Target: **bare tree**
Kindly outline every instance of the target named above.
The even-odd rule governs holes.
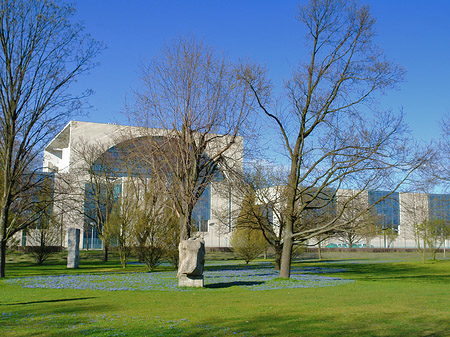
[[[159,264],[166,253],[166,243],[167,237],[170,232],[170,228],[164,218],[165,212],[164,201],[162,201],[161,195],[158,195],[159,190],[155,189],[153,190],[148,190],[144,193],[140,193],[140,202],[138,207],[135,211],[135,216],[133,230],[133,238],[135,242],[135,252],[139,260],[147,265],[149,270],[153,270]]]
[[[393,86],[404,77],[403,69],[387,61],[373,42],[374,22],[367,7],[340,0],[313,0],[300,7],[298,18],[306,27],[309,50],[308,59],[293,74],[291,79],[285,82],[285,100],[272,99],[270,92],[271,86],[267,80],[264,69],[242,67],[242,74],[253,91],[262,112],[278,126],[289,161],[289,174],[286,187],[286,202],[282,260],[280,276],[287,279],[290,275],[291,255],[293,244],[298,241],[304,241],[321,233],[329,231],[343,225],[338,219],[358,193],[349,199],[337,211],[333,219],[314,228],[301,226],[302,213],[312,209],[325,207],[335,200],[337,191],[342,188],[353,189],[361,191],[371,188],[376,189],[383,185],[392,190],[398,186],[399,168],[408,170],[410,164],[417,165],[415,161],[409,161],[405,152],[406,143],[402,137],[404,129],[402,118],[389,112],[375,111],[373,95]],[[281,101],[285,106],[275,105]]]
[[[421,178],[425,182],[425,186],[426,190],[430,190],[430,185],[434,185],[438,184],[442,186],[446,189],[448,189],[450,185],[450,116],[449,112],[441,121],[441,134],[437,143],[436,141],[436,154],[432,163],[423,170]]]
[[[109,245],[117,245],[122,266],[126,267],[127,259],[133,248],[140,260],[147,263],[150,270],[158,265],[163,255],[169,252],[172,258],[179,238],[175,238],[175,245],[169,245],[168,241],[177,231],[172,228],[173,218],[173,204],[164,192],[164,188],[157,174],[152,174],[154,165],[150,166],[153,156],[153,152],[145,152],[144,149],[149,149],[149,139],[137,137],[133,128],[124,128],[119,132],[117,137],[106,144],[98,144],[90,142],[83,142],[74,146],[74,154],[78,159],[76,175],[76,179],[79,186],[78,193],[84,202],[78,204],[82,207],[78,210],[84,216],[85,222],[94,224],[98,234],[103,243],[104,261],[107,261]]]
[[[360,191],[340,191],[338,198],[338,204],[346,203],[348,198],[352,198],[350,203],[345,208],[340,220],[342,224],[335,232],[335,236],[344,242],[348,244],[349,248],[351,248],[356,244],[365,239],[367,245],[369,245],[370,240],[382,233],[378,230],[377,223],[380,217],[375,214],[375,210],[369,204],[368,195],[358,193]],[[357,197],[352,199],[354,193],[360,194]]]
[[[130,220],[128,216],[130,213],[130,208],[131,204],[127,198],[120,197],[117,201],[113,208],[109,217],[109,224],[108,226],[112,241],[117,244],[117,250],[122,267],[126,268],[128,259],[131,253],[131,225]]]
[[[445,247],[446,240],[450,237],[450,227],[447,221],[437,218],[433,218],[429,218],[431,219],[422,221],[422,222],[413,224],[414,228],[414,234],[417,248],[422,258],[422,262],[425,263],[426,253],[429,252],[434,261],[438,252],[443,246]]]
[[[267,248],[268,244],[263,236],[262,231],[258,228],[240,227],[238,226],[233,233],[231,237],[231,245],[233,249],[234,254],[242,258],[247,264],[256,258]]]
[[[231,238],[231,244],[234,252],[245,260],[247,264],[263,252],[270,245],[264,233],[264,228],[268,227],[268,225],[263,223],[267,220],[264,207],[256,204],[255,191],[249,191],[249,193],[244,196],[238,217],[236,223],[236,227]]]
[[[42,264],[53,254],[61,250],[61,243],[59,235],[59,225],[53,211],[53,204],[56,199],[53,187],[54,183],[54,174],[43,174],[44,178],[42,184],[40,184],[38,190],[33,190],[31,197],[27,202],[32,205],[29,212],[21,214],[29,219],[26,220],[29,224],[25,232],[26,247],[38,264]]]
[[[248,166],[243,175],[234,175],[231,181],[231,192],[234,200],[242,200],[242,207],[232,214],[233,219],[232,223],[239,223],[241,227],[246,227],[250,229],[258,229],[274,252],[275,258],[275,269],[279,271],[280,267],[282,249],[283,245],[284,211],[286,203],[285,196],[285,173],[283,169],[270,165],[262,165],[256,162],[253,166]],[[222,222],[229,223],[228,218]],[[224,213],[228,217],[228,209]],[[227,189],[222,189],[227,193]]]
[[[127,212],[131,227],[131,242],[134,247],[134,250],[140,261],[145,262],[150,270],[154,269],[168,251],[167,242],[173,235],[172,224],[169,217],[170,203],[164,193],[161,193],[161,187],[156,176],[149,177],[144,175],[129,178],[125,187],[126,195],[124,199],[135,207],[128,207]],[[125,208],[123,214],[125,217]]]
[[[235,168],[242,169],[242,139],[240,135],[251,109],[252,100],[248,85],[238,76],[232,63],[225,58],[217,55],[213,50],[194,38],[180,38],[165,46],[160,57],[143,67],[143,88],[136,93],[137,101],[135,109],[130,114],[136,125],[147,127],[142,129],[142,136],[149,138],[149,148],[144,152],[153,154],[151,160],[152,174],[158,175],[179,217],[180,235],[181,240],[189,238],[193,227],[192,220],[193,208],[211,181],[223,177],[220,172]],[[159,137],[155,136],[154,131],[146,131],[154,127],[159,128]]]
[[[365,243],[367,248],[370,248],[371,241],[379,235],[379,230],[380,228],[378,224],[381,219],[381,217],[372,209],[363,215],[362,220],[362,225],[359,230],[359,234],[362,239]]]
[[[335,217],[335,210],[332,204],[326,207],[310,210],[304,213],[302,217],[301,224],[303,228],[316,228],[328,222]],[[322,243],[328,239],[335,236],[339,232],[335,229],[330,229],[332,230],[322,232],[318,232],[310,241],[300,242],[300,247],[297,249],[301,250],[307,246],[317,246],[318,252],[318,258],[322,260]]]
[[[164,244],[165,256],[164,256],[172,265],[176,269],[178,268],[179,260],[179,253],[178,244],[180,235],[178,219],[172,207],[166,207],[162,217],[162,221],[165,226],[164,232],[165,234]]]
[[[386,248],[390,248],[397,239],[398,237],[398,232],[395,228],[391,227],[386,227],[388,228],[384,228],[383,233],[384,231],[383,235],[385,236],[386,240]]]
[[[159,248],[164,246],[163,242],[169,231],[169,226],[165,223],[164,212],[166,208],[166,197],[160,193],[160,188],[155,184],[157,180],[147,175],[138,175],[131,169],[126,177],[122,178],[122,191],[121,196],[112,211],[109,220],[108,228],[113,239],[117,242],[120,260],[125,269],[128,257],[131,253],[133,248],[141,260],[145,261],[149,256],[149,244],[153,245],[158,244],[159,254],[165,251]],[[150,255],[150,265],[154,265],[158,259],[153,259]],[[155,239],[149,241],[150,236]]]
[[[418,250],[421,255],[423,264],[425,263],[426,253],[429,252],[434,261],[437,253],[445,242],[450,236],[450,227],[443,220],[437,219],[432,220],[426,220],[420,223],[414,224],[414,231],[416,243]]]
[[[420,224],[428,221],[429,213],[429,204],[428,195],[424,193],[405,193],[400,200],[400,211],[402,212],[403,222],[412,225],[402,229],[402,235],[405,239],[409,238],[415,241],[415,245],[419,252],[423,261],[425,261],[426,252],[426,248],[421,244],[421,240],[419,236],[420,228]]]
[[[417,246],[422,256],[422,261],[424,262],[427,249],[427,241],[431,253],[434,258],[438,249],[443,245],[444,253],[444,258],[446,253],[446,243],[450,236],[450,219],[448,215],[448,211],[450,207],[450,201],[448,197],[444,195],[432,195],[427,204],[428,212],[428,219],[424,219],[420,222],[414,223],[414,234]],[[417,180],[421,183],[420,186],[421,190],[429,193],[432,189],[438,186],[445,191],[448,191],[450,184],[450,113],[448,113],[441,119],[441,133],[438,141],[434,143],[435,152],[433,157],[419,173]],[[422,247],[419,245],[422,241]],[[435,198],[435,202],[431,201]]]
[[[81,162],[77,174],[79,175],[78,184],[80,184],[79,193],[81,192],[83,201],[80,205],[79,213],[84,215],[86,222],[94,225],[97,232],[103,244],[103,262],[108,261],[108,250],[111,242],[112,228],[117,220],[117,214],[120,210],[120,202],[122,182],[121,177],[128,172],[127,164],[121,160],[124,156],[122,156],[118,159],[117,151],[110,150],[108,145],[104,145],[83,143],[75,146],[74,151]]]
[[[59,243],[59,234],[57,224],[54,218],[50,215],[44,213],[39,223],[36,223],[27,227],[26,232],[26,238],[28,246],[25,247],[30,253],[38,265],[42,265],[51,255],[63,250]]]
[[[41,0],[2,0],[0,6],[0,104],[2,112],[0,122],[0,179],[2,188],[0,198],[0,277],[5,277],[5,253],[7,241],[16,233],[27,227],[28,223],[14,221],[24,210],[11,212],[11,208],[15,201],[35,184],[36,178],[27,179],[26,174],[43,145],[55,132],[68,115],[80,107],[80,101],[66,90],[76,77],[93,67],[91,61],[101,47],[83,32],[83,27],[69,22],[75,10],[64,3],[58,4],[53,1]]]

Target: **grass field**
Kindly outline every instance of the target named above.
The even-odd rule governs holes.
[[[310,259],[294,262],[294,279],[288,282],[274,279],[272,266],[263,260],[253,261],[248,269],[242,262],[224,254],[210,254],[205,273],[205,288],[184,290],[173,287],[168,288],[108,291],[97,288],[110,287],[110,282],[132,282],[141,286],[149,279],[157,277],[172,285],[176,282],[170,266],[162,266],[155,274],[143,273],[146,267],[136,264],[130,265],[124,274],[117,259],[113,257],[106,265],[102,263],[98,252],[83,252],[79,270],[65,270],[64,255],[60,255],[42,266],[33,265],[23,253],[10,253],[6,279],[0,281],[0,336],[267,336],[450,336],[450,259],[442,259],[421,264],[417,254],[409,253],[346,254],[342,253],[326,254],[323,261]],[[66,289],[28,288],[23,286],[62,286],[68,279],[85,282],[68,284]],[[303,287],[309,280],[298,279],[304,272],[315,280],[310,287]],[[322,277],[327,280],[343,279],[333,286],[323,286]],[[44,275],[73,275],[54,277],[35,277]]]

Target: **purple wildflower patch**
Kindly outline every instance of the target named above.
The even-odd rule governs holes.
[[[242,268],[238,266],[223,269],[217,268],[204,271],[205,282],[205,288],[210,289],[235,286],[247,288],[251,290],[265,290],[322,287],[335,286],[354,282],[352,280],[320,275],[316,274],[345,272],[345,269],[317,267],[292,268],[291,279],[287,280],[277,279],[279,273],[267,264]],[[167,291],[186,291],[195,290],[191,288],[177,288],[176,271],[172,272],[136,273],[114,273],[70,275],[42,276],[10,279],[5,282],[28,288],[68,289],[116,291],[146,291],[150,290]]]

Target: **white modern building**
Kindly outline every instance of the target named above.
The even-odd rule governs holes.
[[[57,220],[61,224],[59,245],[67,246],[67,228],[74,227],[81,230],[81,249],[99,249],[103,246],[95,226],[88,216],[90,212],[89,181],[86,171],[86,165],[99,165],[97,159],[109,153],[118,163],[133,150],[130,141],[144,140],[148,137],[166,137],[170,131],[109,124],[75,121],[70,121],[45,148],[43,162],[44,172],[53,173],[56,196],[52,211]],[[373,205],[373,211],[378,217],[378,224],[381,229],[392,228],[398,233],[396,240],[388,245],[393,248],[415,248],[414,225],[425,220],[442,219],[448,227],[450,223],[450,194],[391,193],[382,191],[364,191],[357,197],[365,203]],[[234,220],[239,212],[241,200],[231,189],[231,183],[227,182],[228,169],[243,171],[243,138],[238,138],[226,155],[225,164],[219,168],[221,178],[211,181],[194,209],[193,220],[198,228],[198,235],[204,238],[207,247],[229,247],[231,234],[234,227]],[[125,191],[123,187],[130,177],[130,172],[122,172],[118,171],[112,173],[116,175],[117,188],[115,192],[119,195]],[[340,190],[336,193],[337,202],[331,203],[331,207],[336,207],[340,199],[351,197],[357,191],[347,190]],[[369,245],[378,248],[386,247],[386,240],[382,235],[371,240]],[[324,242],[323,246],[345,247],[345,243],[334,237]],[[21,240],[22,245],[32,245],[31,237],[24,231]],[[276,194],[280,191],[269,187],[267,190]],[[274,201],[274,195],[268,197]],[[358,246],[363,246],[362,239]],[[309,243],[314,245],[314,239]],[[85,158],[88,154],[92,158]]]
[[[99,158],[106,153],[111,153],[111,157],[118,158],[127,154],[117,152],[117,148],[126,149],[130,140],[143,139],[147,137],[166,137],[168,130],[142,128],[136,127],[87,122],[71,121],[62,130],[46,147],[44,151],[43,167],[45,172],[54,172],[55,178],[55,189],[61,192],[54,203],[53,212],[62,224],[61,237],[65,238],[61,245],[66,246],[67,239],[66,234],[68,227],[75,227],[81,229],[81,238],[80,247],[99,249],[102,244],[96,229],[85,212],[89,212],[89,198],[86,192],[88,181],[84,167],[89,161],[85,157],[94,153]],[[219,168],[222,178],[209,184],[198,203],[194,209],[193,219],[198,227],[198,235],[204,238],[206,246],[213,247],[225,247],[229,246],[232,223],[231,213],[240,206],[238,201],[232,200],[231,193],[227,193],[227,172],[225,167],[242,170],[243,162],[243,139],[240,136],[227,152],[225,165]],[[116,172],[119,176],[117,189],[118,193],[123,193],[121,186],[126,180],[130,179],[129,175]],[[90,158],[90,163],[96,165],[95,158]],[[65,189],[71,190],[65,195]],[[131,152],[133,147],[128,147]]]

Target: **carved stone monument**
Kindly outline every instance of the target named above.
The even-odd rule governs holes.
[[[67,264],[67,268],[78,268],[79,266],[79,253],[80,233],[80,229],[74,228],[68,228],[67,237],[68,235],[68,240],[67,245],[68,249]]]
[[[203,287],[204,283],[203,272],[204,268],[205,246],[204,240],[199,238],[193,238],[179,242],[179,252],[180,260],[178,274],[177,273],[179,287]]]

